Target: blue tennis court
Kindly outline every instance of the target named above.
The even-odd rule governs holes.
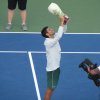
[[[34,33],[0,33],[0,100],[43,100],[46,88],[46,72],[45,68],[46,66],[46,62],[45,49],[43,44],[44,40],[44,39],[40,34]],[[79,65],[85,58],[89,58],[90,59],[94,62],[100,64],[100,45],[99,47],[100,39],[100,34],[96,34],[94,33],[90,34],[86,34],[82,33],[83,34],[67,33],[69,34],[64,34],[64,35],[60,42],[62,50],[61,69],[61,73],[59,82],[58,86],[53,95],[52,100],[100,100],[100,88],[96,87],[93,82],[93,81],[88,79],[86,73],[81,69],[79,69]]]

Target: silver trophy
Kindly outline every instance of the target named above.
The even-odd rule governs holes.
[[[51,3],[48,7],[48,11],[54,15],[63,16],[64,16],[64,14],[59,6],[55,3]]]

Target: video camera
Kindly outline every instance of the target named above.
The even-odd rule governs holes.
[[[95,85],[99,87],[100,85],[100,80],[99,82],[100,76],[100,75],[96,74],[97,75],[92,75],[89,73],[88,72],[88,66],[90,69],[94,69],[98,67],[97,64],[92,63],[92,61],[91,61],[87,58],[82,62],[80,63],[79,68],[81,68],[88,74],[88,78],[92,80],[94,80],[92,81],[96,84]]]

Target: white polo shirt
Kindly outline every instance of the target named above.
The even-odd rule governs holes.
[[[61,26],[60,25],[57,34],[56,32],[54,38],[46,38],[44,42],[45,48],[46,48],[46,52],[47,62],[46,71],[51,71],[55,70],[60,67],[61,52],[60,54],[61,51],[61,48],[59,42],[59,41],[62,36],[65,30],[66,31],[67,30],[66,26],[67,28],[67,25],[63,27]]]

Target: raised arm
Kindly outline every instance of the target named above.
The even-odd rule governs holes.
[[[65,31],[66,31],[65,28],[65,26],[67,30],[67,24],[66,24],[69,18],[67,16],[66,23],[65,22],[65,16],[59,16],[59,24],[60,22],[59,26],[58,31],[53,37],[52,40],[48,41],[45,45],[48,45],[50,47],[56,44],[60,39]]]

